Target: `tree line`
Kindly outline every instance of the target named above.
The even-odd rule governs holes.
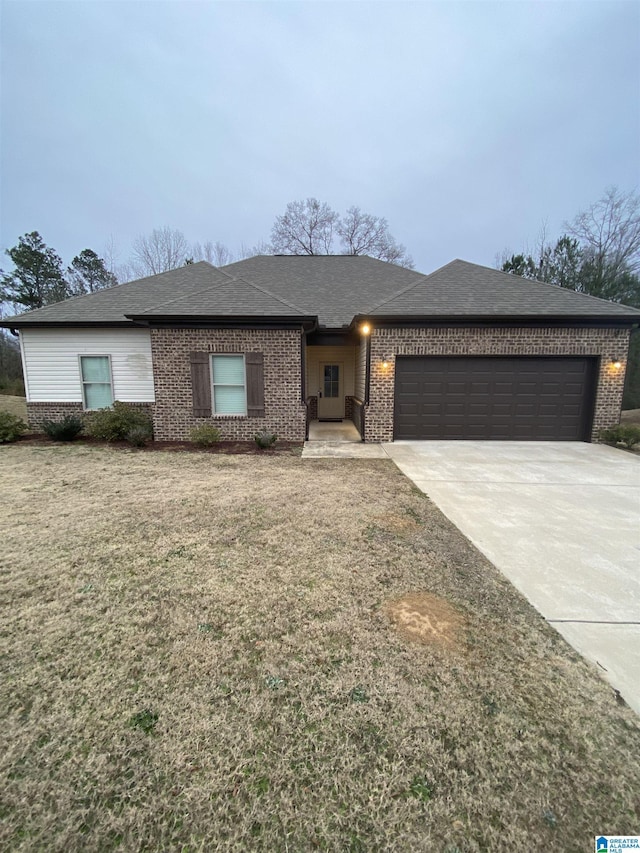
[[[17,245],[5,251],[15,267],[9,272],[0,271],[0,301],[11,303],[24,311],[36,308],[70,297],[94,292],[121,282],[156,274],[204,259],[218,267],[257,254],[280,254],[303,255],[332,254],[339,248],[341,254],[358,255],[365,254],[393,263],[412,268],[413,263],[404,246],[391,235],[386,218],[366,214],[359,207],[351,206],[343,216],[338,215],[327,203],[310,198],[288,204],[283,215],[276,217],[271,233],[271,241],[248,247],[242,244],[238,252],[233,252],[221,242],[189,243],[181,231],[167,227],[154,229],[150,234],[138,236],[133,242],[131,258],[119,266],[113,241],[108,246],[102,258],[92,249],[83,249],[64,271],[62,260],[55,250],[47,246],[39,233],[35,231],[20,237]]]
[[[387,219],[364,213],[359,207],[351,206],[342,217],[325,202],[309,198],[289,203],[282,215],[276,217],[271,232],[271,240],[249,247],[243,244],[236,253],[220,242],[190,243],[181,231],[167,227],[154,229],[150,234],[138,236],[133,242],[131,258],[119,266],[113,241],[108,244],[102,258],[92,249],[83,249],[64,270],[62,258],[35,231],[20,237],[17,245],[5,251],[15,267],[9,272],[0,271],[0,313],[3,304],[11,304],[16,311],[33,309],[73,296],[91,293],[122,282],[163,272],[185,264],[205,260],[218,267],[257,254],[315,255],[331,254],[366,255],[413,269],[413,262],[406,249],[390,234]],[[514,254],[504,250],[496,265],[506,272],[590,295],[640,308],[640,196],[612,187],[597,201],[564,226],[565,230],[555,241],[548,241],[543,230],[533,250],[526,249]],[[627,373],[625,407],[640,408],[640,334],[634,334],[632,340]],[[15,348],[8,352],[6,342],[0,335],[0,374],[7,360],[15,364]]]
[[[533,251],[514,254],[503,253],[500,266],[503,271],[538,280],[607,300],[640,307],[640,197],[633,192],[623,193],[613,187],[607,189],[603,197],[564,225],[565,232],[553,242],[548,241],[543,230]]]
[[[548,241],[543,229],[533,250],[512,254],[503,252],[496,265],[505,272],[544,282],[591,296],[640,308],[640,196],[633,191],[623,192],[614,187],[609,187],[601,198],[585,210],[578,213],[572,221],[564,223],[564,232],[554,241]],[[627,366],[625,390],[623,408],[640,408],[640,332],[636,330],[632,335]]]

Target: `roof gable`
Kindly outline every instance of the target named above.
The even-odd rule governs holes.
[[[379,302],[366,314],[372,317],[412,316],[486,318],[516,317],[523,318],[565,317],[579,318],[640,316],[640,310],[579,293],[550,284],[525,278],[457,259],[426,276],[421,276],[400,291]]]
[[[362,313],[370,306],[407,286],[418,278],[425,278],[420,273],[366,256],[340,255],[316,255],[312,256],[260,255],[222,267],[227,272],[242,277],[268,289],[272,293],[282,298],[290,299],[308,315],[317,316],[320,327],[337,328],[349,326],[355,315]]]

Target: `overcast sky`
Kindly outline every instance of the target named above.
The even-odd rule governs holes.
[[[533,243],[544,220],[550,237],[560,234],[563,221],[598,199],[609,184],[628,191],[640,185],[640,3],[630,2],[378,2],[147,2],[3,0],[1,27],[1,249],[13,246],[20,235],[36,229],[67,263],[87,246],[101,253],[111,235],[124,262],[136,236],[165,225],[182,230],[190,241],[220,240],[232,249],[269,239],[272,222],[289,201],[315,196],[341,212],[351,205],[388,219],[391,233],[410,250],[418,270],[428,272],[456,257],[492,266],[497,252]]]

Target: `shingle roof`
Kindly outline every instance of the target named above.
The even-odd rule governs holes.
[[[543,282],[534,281],[461,260],[455,260],[430,274],[419,278],[403,290],[379,302],[364,314],[373,317],[413,316],[480,317],[517,317],[526,318],[552,316],[568,316],[576,318],[637,316],[640,321],[640,311],[631,307],[603,300]]]
[[[178,295],[191,296],[204,289],[227,280],[227,275],[205,262],[186,266],[170,271],[114,286],[94,293],[68,299],[19,315],[20,324],[35,323],[66,323],[127,322],[125,315],[144,312],[156,304],[160,304]],[[14,318],[5,318],[5,324]]]
[[[251,283],[235,278],[223,270],[203,261],[78,297],[72,298],[17,316],[16,325],[55,323],[59,324],[104,323],[130,323],[129,317],[162,315],[172,316],[201,315],[228,316],[232,315],[285,316],[303,314],[295,306]],[[4,318],[3,325],[10,325],[14,318]]]
[[[320,327],[337,328],[348,326],[355,315],[362,313],[381,300],[399,291],[422,276],[414,271],[365,256],[273,256],[261,255],[223,267],[226,272],[240,276],[266,288],[273,294],[290,300],[302,309],[306,315],[318,316]]]
[[[257,256],[219,268],[201,262],[94,293],[60,302],[2,321],[0,325],[18,327],[40,324],[65,324],[128,323],[131,316],[145,320],[214,317],[296,318],[317,317],[321,327],[338,329],[349,326],[355,316],[385,317],[509,318],[557,317],[571,319],[608,318],[640,322],[640,310],[524,279],[457,259],[428,276],[364,256]]]

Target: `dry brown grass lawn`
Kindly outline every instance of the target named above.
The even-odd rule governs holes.
[[[3,395],[0,394],[0,411],[7,411],[12,414],[23,419],[26,423],[27,419],[27,415],[26,398],[17,396]]]
[[[389,462],[149,453],[75,445],[41,446],[0,447],[2,479],[0,583],[1,623],[0,849],[23,851],[371,851],[590,850],[595,833],[636,833],[640,824],[639,720],[471,545]]]
[[[640,424],[640,409],[633,409],[631,410],[626,410],[621,413],[621,423],[626,424]]]

